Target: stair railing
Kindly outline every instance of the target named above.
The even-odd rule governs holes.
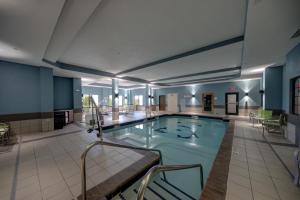
[[[98,145],[109,146],[122,148],[138,150],[150,151],[157,152],[159,155],[160,164],[163,165],[163,163],[162,154],[160,150],[156,149],[151,149],[140,147],[133,146],[114,143],[108,142],[101,140],[102,141],[97,141],[92,143],[88,145],[83,153],[82,152],[81,159],[81,179],[82,183],[81,187],[82,193],[82,200],[86,200],[87,199],[86,188],[86,157],[88,152],[94,147]],[[166,177],[164,172],[163,171],[163,176],[166,181]]]
[[[200,168],[200,183],[202,191],[203,189],[203,168],[201,164],[193,164],[191,165],[157,165],[152,167],[145,175],[142,179],[141,185],[140,186],[138,190],[137,199],[138,200],[144,200],[144,196],[148,185],[152,178],[153,177],[160,172],[170,171],[187,169],[192,168]]]

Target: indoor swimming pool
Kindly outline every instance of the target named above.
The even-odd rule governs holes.
[[[107,130],[105,130],[106,136],[121,140],[132,145],[149,148],[159,149],[162,153],[162,157],[164,164],[172,165],[177,164],[196,164],[201,163],[204,171],[204,183],[205,183],[217,154],[228,124],[221,119],[214,119],[198,117],[176,116],[163,116],[163,117],[145,122],[138,123]],[[168,180],[171,184],[190,196],[185,198],[194,199],[198,199],[201,193],[200,186],[200,175],[199,168],[194,168],[192,169],[168,172],[166,174]],[[153,181],[159,186],[160,177],[156,176]]]

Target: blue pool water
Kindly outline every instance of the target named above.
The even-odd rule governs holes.
[[[112,137],[137,146],[160,149],[162,152],[164,164],[193,164],[202,163],[204,170],[204,183],[205,183],[219,148],[227,127],[227,123],[221,120],[216,119],[183,117],[172,117],[161,117],[158,119],[142,123],[125,126],[117,129],[106,130],[105,133]],[[200,195],[200,175],[199,168],[195,168],[193,169],[167,172],[167,177],[170,182],[197,199]]]

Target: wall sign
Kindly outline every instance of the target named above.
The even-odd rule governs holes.
[[[237,91],[236,87],[232,86],[228,88],[228,91],[231,92],[236,92]]]

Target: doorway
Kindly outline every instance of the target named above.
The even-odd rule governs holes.
[[[161,111],[165,111],[166,109],[166,95],[160,95],[159,98],[159,110]]]
[[[212,93],[204,93],[202,94],[203,110],[205,112],[212,112],[214,108],[214,94]]]
[[[239,93],[235,93],[237,92],[233,93],[226,93],[225,96],[225,113],[228,115],[238,115],[239,113]]]

